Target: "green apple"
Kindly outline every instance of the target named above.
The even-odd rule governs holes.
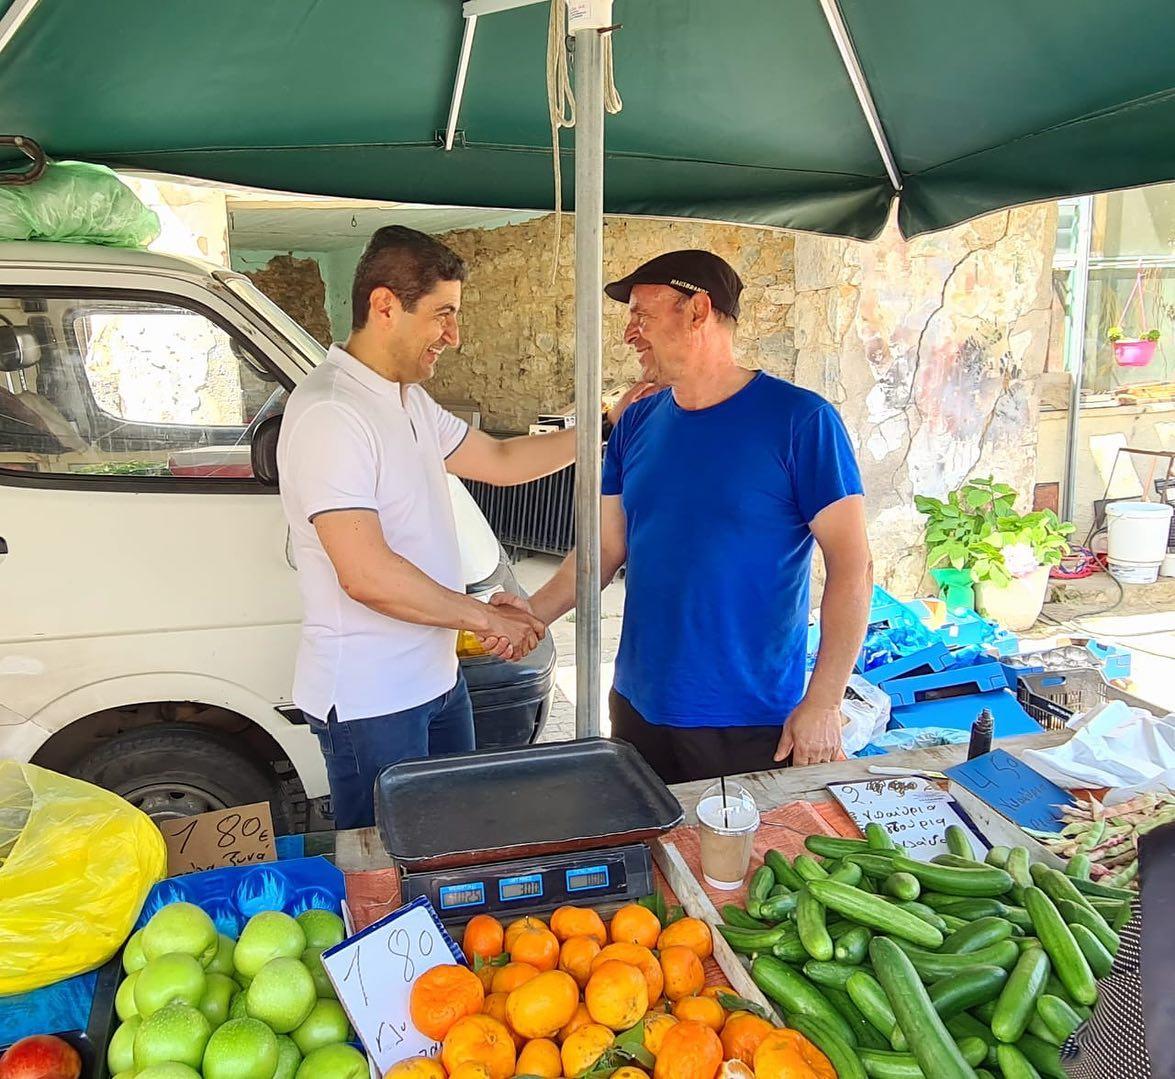
[[[233,998],[238,993],[238,987],[232,979],[222,974],[210,973],[206,975],[206,990],[198,1006],[214,1029],[229,1019],[229,1012]]]
[[[128,975],[142,968],[148,962],[143,950],[142,941],[143,930],[141,928],[131,935],[124,946],[122,963],[125,971]]]
[[[186,1064],[196,1070],[200,1067],[206,1045],[213,1030],[206,1017],[196,1008],[184,1003],[173,1003],[167,1005],[143,1021],[134,1038],[134,1066],[140,1071],[152,1065],[172,1062]]]
[[[366,1057],[349,1045],[337,1044],[321,1047],[305,1057],[296,1074],[296,1079],[368,1079],[370,1071]]]
[[[306,945],[305,933],[296,920],[283,913],[271,911],[257,914],[246,924],[234,949],[234,963],[237,973],[252,979],[272,959],[284,957],[296,959],[305,951]]]
[[[318,997],[326,999],[337,999],[336,991],[326,972],[321,959],[323,948],[308,947],[301,957],[301,961],[310,973],[314,981]]]
[[[216,954],[206,967],[207,972],[221,974],[231,978],[235,972],[233,961],[233,955],[235,947],[235,940],[223,934],[218,934],[218,942]]]
[[[302,1055],[294,1041],[288,1036],[282,1035],[277,1037],[278,1049],[278,1064],[273,1079],[293,1079],[302,1060]]]
[[[205,1050],[202,1069],[203,1079],[273,1079],[278,1063],[279,1055],[276,1036],[265,1024],[253,1019],[244,1018],[229,1021],[214,1032]]]
[[[166,954],[179,953],[191,956],[205,965],[215,957],[218,943],[218,936],[214,923],[204,910],[194,904],[183,902],[177,902],[164,907],[157,912],[143,929],[142,949],[149,961]]]
[[[110,1073],[115,1074],[133,1070],[133,1046],[135,1037],[142,1022],[141,1018],[136,1015],[125,1021],[116,1029],[109,1042],[107,1054],[107,1062]]]
[[[138,974],[134,988],[134,1002],[140,1016],[146,1019],[168,1004],[179,1002],[194,1006],[198,1005],[206,989],[206,975],[198,960],[188,954],[174,953],[163,955],[150,961]]]
[[[115,1001],[115,1009],[120,1021],[125,1021],[138,1013],[134,1000],[134,989],[140,972],[136,970],[126,977],[117,990]]]
[[[270,961],[256,975],[246,993],[246,1007],[248,1015],[265,1023],[277,1034],[290,1033],[300,1026],[310,1014],[317,1000],[313,978],[299,960],[280,956]]]
[[[345,1042],[351,1038],[351,1031],[348,1019],[342,1007],[337,1000],[323,1000],[319,999],[315,1004],[309,1015],[291,1036],[297,1047],[304,1056],[323,1046]]]
[[[138,1073],[134,1078],[141,1076],[147,1079],[200,1079],[199,1072],[185,1064],[174,1062],[165,1062],[149,1066]]]
[[[342,919],[332,912],[320,909],[310,909],[299,915],[296,920],[303,929],[308,947],[323,949],[332,947],[342,942],[345,937],[345,928]]]

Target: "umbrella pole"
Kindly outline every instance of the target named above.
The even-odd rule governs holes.
[[[602,35],[594,28],[575,32],[574,72],[576,108],[575,145],[575,400],[577,421],[575,506],[577,591],[576,642],[576,738],[600,735],[600,679],[601,657],[600,626],[600,538],[603,252],[604,76]]]

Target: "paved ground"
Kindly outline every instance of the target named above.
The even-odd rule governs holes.
[[[556,700],[540,741],[544,742],[570,740],[575,737],[575,615],[571,613],[558,621],[551,629],[557,653],[557,681]],[[618,646],[624,599],[624,585],[621,579],[606,588],[603,595],[601,627],[601,689],[603,733],[608,734],[606,696],[612,680],[613,664]],[[561,562],[555,557],[537,555],[524,558],[513,566],[519,582],[527,592],[533,593],[547,581]]]

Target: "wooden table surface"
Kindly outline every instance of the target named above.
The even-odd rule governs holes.
[[[752,793],[761,811],[797,800],[822,801],[830,797],[824,787],[831,782],[847,782],[871,778],[869,767],[876,765],[892,768],[941,771],[965,760],[967,745],[961,744],[851,759],[830,764],[797,768],[785,768],[732,777]],[[340,869],[350,872],[387,868],[393,866],[374,827],[334,833],[335,863]],[[995,746],[1017,756],[1025,749],[1055,746],[1069,740],[1071,732],[1063,730],[996,740]],[[685,811],[687,823],[694,823],[694,809],[701,794],[714,780],[675,785],[671,789]]]

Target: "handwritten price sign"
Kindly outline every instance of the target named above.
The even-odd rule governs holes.
[[[413,1027],[409,1013],[409,999],[412,983],[425,971],[440,965],[466,962],[458,946],[443,928],[428,899],[422,896],[323,954],[322,963],[353,1026],[381,1075],[397,1062],[413,1056],[433,1056],[440,1046]]]
[[[159,826],[168,850],[168,873],[174,876],[228,866],[241,866],[277,860],[270,807],[268,801],[165,822]]]
[[[900,777],[847,784],[829,784],[828,789],[862,830],[869,823],[880,823],[896,844],[904,846],[911,857],[924,860],[950,851],[943,837],[948,825],[964,826],[973,839],[973,846],[985,852],[986,847],[956,811],[956,804],[950,796],[922,777]]]

